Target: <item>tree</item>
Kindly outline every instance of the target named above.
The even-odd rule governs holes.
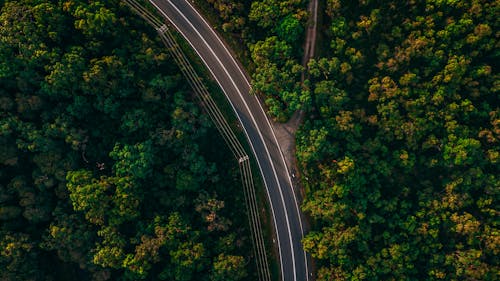
[[[210,198],[207,193],[201,193],[196,201],[196,205],[195,209],[202,215],[204,221],[208,223],[207,229],[210,231],[224,231],[228,230],[230,226],[232,222],[225,218],[221,215],[221,211],[224,207],[224,201],[220,201],[216,199],[216,195],[214,198]]]
[[[24,280],[45,280],[50,277],[40,273],[38,262],[38,257],[35,250],[36,246],[30,240],[30,236],[24,233],[0,232],[0,264],[3,269],[0,273],[0,278],[7,280],[16,280],[20,278]]]
[[[115,226],[134,219],[140,214],[137,209],[140,203],[140,199],[134,184],[129,177],[110,177],[102,176],[98,179],[93,178],[91,171],[79,170],[80,171],[68,172],[67,179],[67,186],[70,193],[70,197],[75,211],[83,211],[87,220],[92,223],[98,225],[111,225]]]
[[[494,280],[493,272],[497,271],[499,262],[491,245],[497,244],[489,229],[496,229],[491,204],[496,201],[496,192],[490,193],[498,179],[498,169],[495,165],[497,146],[493,136],[496,100],[489,98],[497,92],[494,81],[498,75],[494,75],[485,64],[496,57],[489,44],[493,38],[490,32],[493,4],[482,1],[467,3],[458,1],[419,3],[388,2],[381,5],[372,1],[326,1],[329,29],[325,34],[330,42],[329,50],[309,64],[312,98],[310,117],[297,134],[297,155],[308,191],[302,208],[313,217],[313,230],[303,240],[304,248],[319,261],[318,280],[378,280],[475,279]],[[480,46],[475,42],[480,36],[485,45]]]
[[[293,44],[298,41],[303,32],[303,27],[299,20],[293,16],[289,15],[289,16],[285,17],[277,27],[276,30],[276,34],[283,40],[291,44]]]
[[[227,256],[221,253],[214,262],[210,280],[215,281],[236,281],[244,279],[247,275],[245,268],[245,262],[243,256]]]

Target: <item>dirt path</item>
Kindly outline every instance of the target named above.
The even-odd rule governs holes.
[[[317,24],[318,18],[318,0],[310,0],[308,7],[308,11],[311,16],[309,20],[308,26],[306,32],[306,36],[304,48],[304,53],[302,61],[302,66],[306,67],[309,60],[314,57],[315,50],[316,44]],[[302,77],[302,81],[304,81],[304,74],[303,72]]]
[[[308,22],[305,41],[304,46],[304,54],[302,60],[302,65],[306,70],[308,61],[313,58],[315,54],[316,42],[317,31],[318,13],[318,0],[310,0],[308,7],[308,12],[311,17]],[[301,110],[297,111],[299,112],[295,112],[285,126],[289,131],[294,132],[291,134],[295,135],[295,132],[298,128],[302,122],[306,114]],[[304,82],[306,73],[304,70],[301,77],[301,81]]]
[[[301,110],[295,112],[287,123],[283,124],[273,122],[273,127],[279,142],[289,170],[292,175],[292,179],[296,179],[295,174],[297,174],[297,161],[295,155],[295,133],[305,117],[305,112]],[[317,24],[318,16],[318,0],[310,0],[308,7],[308,11],[311,17],[308,23],[304,45],[304,54],[302,60],[302,64],[307,70],[307,64],[310,59],[314,57],[316,45]],[[302,82],[305,80],[305,71],[304,71],[301,78]]]

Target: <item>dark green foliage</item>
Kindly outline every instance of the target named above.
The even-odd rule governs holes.
[[[498,280],[500,267],[499,252],[499,162],[498,35],[498,1],[353,1],[331,0],[326,3],[330,26],[326,34],[331,41],[328,56],[309,62],[311,79],[314,86],[312,118],[308,120],[298,134],[297,153],[309,192],[303,208],[314,220],[314,229],[303,241],[305,248],[318,262],[318,280]]]
[[[211,277],[210,281],[236,281],[241,280],[247,276],[245,269],[245,263],[244,259],[240,256],[226,256],[222,253],[217,259],[214,265],[213,271]]]
[[[118,1],[0,1],[0,280],[218,280],[234,273],[233,280],[253,280],[255,274],[247,274],[251,254],[241,207],[243,203],[237,167],[215,130],[193,102],[189,90],[155,32]]]
[[[252,88],[254,93],[260,95],[265,101],[269,114],[278,121],[285,122],[297,109],[308,109],[311,101],[308,87],[300,82],[303,69],[300,63],[304,29],[308,17],[305,7],[307,1],[299,0],[289,0],[285,1],[275,0],[245,1],[209,0],[211,11],[216,14],[224,32],[231,32],[231,36],[241,45],[236,48],[244,49],[245,60],[250,56],[252,60]],[[207,7],[205,1],[198,1],[200,6]]]
[[[300,0],[282,1],[265,0],[261,1],[253,1],[248,18],[258,26],[253,28],[255,34],[265,35],[265,37],[249,44],[251,55],[256,67],[252,77],[252,88],[254,92],[264,97],[269,113],[278,121],[285,122],[292,113],[299,109],[308,109],[310,102],[309,89],[300,83],[303,68],[300,64],[303,31],[307,16],[305,9],[305,2]]]

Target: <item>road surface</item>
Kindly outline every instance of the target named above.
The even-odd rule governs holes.
[[[292,187],[291,176],[288,170],[273,129],[257,97],[250,95],[250,85],[246,75],[237,63],[228,49],[211,27],[188,1],[184,0],[149,0],[169,22],[177,29],[193,48],[212,74],[230,102],[245,132],[257,161],[265,184],[273,218],[278,246],[282,281],[308,281],[310,276],[309,267],[309,260],[302,248],[301,241],[304,235],[303,218],[300,212],[296,195]]]

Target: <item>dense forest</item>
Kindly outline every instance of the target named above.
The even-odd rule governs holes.
[[[319,56],[308,63],[306,80],[300,85],[300,74],[304,69],[298,64],[308,15],[304,10],[307,1],[275,1],[271,0],[241,1],[209,0],[225,35],[230,34],[250,55],[253,91],[264,98],[270,114],[280,121],[284,121],[297,109],[305,109],[307,118],[297,134],[297,156],[306,193],[303,209],[312,219],[312,230],[303,241],[304,247],[317,262],[317,280],[500,280],[500,232],[499,228],[500,170],[500,111],[498,63],[500,59],[499,27],[500,2],[481,0],[462,1],[448,0],[406,1],[334,0],[321,1],[319,34]]]
[[[0,280],[197,280],[218,281],[255,280],[247,225],[238,170],[223,142],[207,118],[193,101],[190,90],[153,30],[118,1],[64,1],[23,0],[0,2]]]
[[[297,135],[297,156],[301,166],[307,195],[303,208],[313,219],[313,229],[302,244],[317,262],[317,280],[500,280],[500,262],[500,200],[499,162],[500,112],[498,63],[500,59],[499,26],[500,2],[483,0],[369,1],[327,0],[324,11],[322,55],[309,63],[312,106],[307,120]]]
[[[304,109],[307,117],[297,133],[297,157],[306,194],[302,208],[311,218],[312,229],[302,244],[315,260],[317,280],[500,280],[500,174],[499,25],[500,3],[496,0],[355,1],[341,0],[322,0],[319,54],[305,69],[300,65],[304,32],[308,19],[305,0],[197,0],[198,5],[220,27],[219,31],[230,40],[252,75],[253,93],[262,96],[272,117],[283,122],[297,109]],[[242,213],[243,200],[236,167],[214,128],[192,100],[190,90],[153,31],[117,0],[103,1],[9,0],[0,3],[0,280],[198,280],[216,281],[255,280],[250,243]],[[307,71],[303,84],[300,76]]]
[[[215,20],[223,33],[230,42],[234,42],[233,47],[237,50],[241,60],[245,62],[251,57],[250,61],[246,66],[252,73],[252,88],[254,93],[263,98],[269,113],[275,120],[285,122],[296,110],[309,107],[311,100],[309,89],[306,84],[301,83],[301,75],[305,69],[301,64],[304,30],[309,18],[306,10],[307,0],[260,0],[256,1],[242,0],[211,0],[205,1],[197,0],[198,5],[203,8],[206,13],[215,15]]]

